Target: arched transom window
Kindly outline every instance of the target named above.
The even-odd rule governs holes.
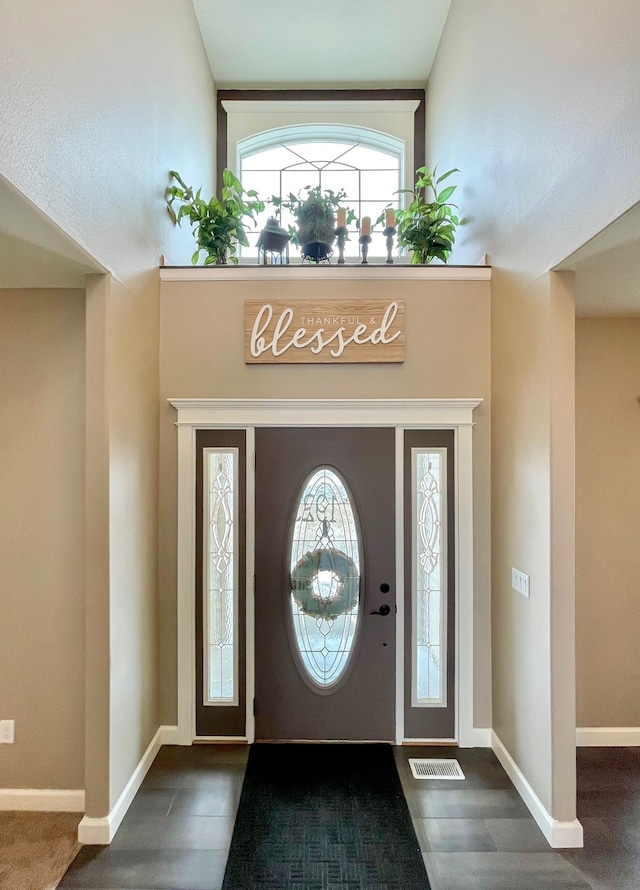
[[[343,206],[352,209],[357,220],[369,215],[373,223],[388,204],[400,206],[397,191],[402,187],[404,162],[404,142],[389,135],[362,128],[335,125],[286,127],[254,135],[238,143],[238,170],[245,189],[255,189],[263,200],[273,196],[304,195],[306,186],[347,193]],[[250,248],[243,248],[243,256],[257,256],[256,243],[261,229],[269,216],[274,215],[274,208],[269,206],[261,216],[255,233],[249,233]],[[377,225],[372,232],[371,255],[383,256],[385,252],[385,242],[382,232],[384,225]],[[359,252],[358,231],[352,222],[345,251],[346,256],[357,257]],[[283,209],[281,222],[285,227],[296,221]]]

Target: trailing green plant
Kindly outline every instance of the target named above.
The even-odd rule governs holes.
[[[396,194],[408,193],[413,196],[411,202],[404,208],[396,210],[397,244],[412,251],[411,264],[426,264],[437,258],[446,264],[455,240],[455,234],[460,218],[453,212],[459,208],[448,201],[456,189],[457,185],[449,185],[439,190],[439,186],[454,173],[460,172],[456,167],[437,177],[437,165],[431,173],[425,166],[416,170],[417,177],[414,189],[401,189]],[[376,222],[381,222],[385,218],[383,213]]]
[[[290,193],[288,197],[272,196],[270,202],[279,212],[283,209],[289,210],[296,220],[296,226],[288,225],[288,231],[292,243],[302,248],[313,243],[320,243],[326,245],[329,251],[335,239],[336,219],[335,212],[347,196],[346,192],[341,190],[336,193],[330,189],[321,190],[320,186],[306,186],[296,195]],[[355,213],[347,207],[347,225],[355,219]],[[302,191],[307,194],[302,196]]]
[[[249,246],[244,220],[249,218],[255,223],[257,214],[264,210],[264,202],[260,201],[256,191],[244,189],[239,179],[226,167],[223,172],[223,184],[221,198],[213,197],[207,202],[201,196],[201,187],[194,193],[192,188],[187,185],[176,171],[170,171],[171,178],[179,184],[168,186],[166,194],[167,208],[174,222],[180,225],[183,218],[187,217],[192,226],[198,247],[191,259],[194,266],[198,261],[201,251],[206,251],[205,265],[215,264],[238,263],[236,255],[237,244]],[[172,205],[177,201],[181,204],[176,213]]]

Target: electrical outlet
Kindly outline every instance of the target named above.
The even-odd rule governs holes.
[[[0,744],[13,744],[14,740],[15,720],[0,720]]]
[[[528,598],[530,595],[530,579],[528,575],[512,567],[512,588],[517,592]]]

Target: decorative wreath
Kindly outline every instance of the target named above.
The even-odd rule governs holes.
[[[355,563],[348,555],[336,549],[319,549],[306,553],[291,571],[291,590],[296,602],[303,613],[312,617],[332,620],[350,611],[358,602],[360,585],[359,572]],[[338,579],[336,593],[330,597],[322,597],[314,592],[314,583],[320,571],[331,571]]]

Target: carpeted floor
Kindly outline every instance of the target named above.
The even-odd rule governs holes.
[[[82,815],[65,813],[13,812],[0,812],[0,890],[54,890],[77,853],[80,846],[77,841],[77,831]]]
[[[390,745],[272,745],[253,745],[249,759],[222,890],[366,890],[427,890],[430,886],[396,768]]]

